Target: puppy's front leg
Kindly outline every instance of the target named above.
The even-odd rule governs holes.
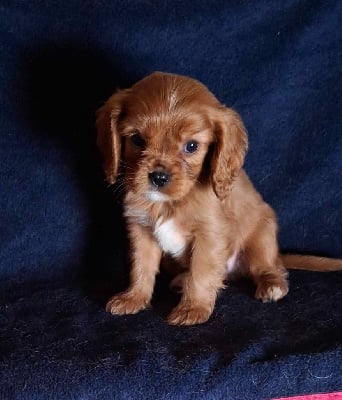
[[[213,237],[207,236],[195,239],[191,260],[190,271],[184,279],[183,294],[179,304],[174,308],[168,318],[168,323],[175,325],[192,325],[206,322],[212,313],[219,289],[224,287],[223,283],[226,270],[225,266],[230,252],[225,248],[221,248],[221,244]]]
[[[112,297],[108,302],[105,309],[112,314],[124,315],[125,314],[133,314],[148,307],[153,292],[155,281],[155,277],[158,272],[161,256],[161,249],[147,228],[135,223],[129,223],[129,232],[131,248],[131,259],[132,265],[130,275],[130,285],[127,290]]]

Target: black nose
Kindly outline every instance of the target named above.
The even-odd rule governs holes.
[[[167,172],[163,171],[154,171],[148,174],[149,178],[149,179],[154,186],[158,188],[161,187],[165,186],[170,180],[170,176]]]

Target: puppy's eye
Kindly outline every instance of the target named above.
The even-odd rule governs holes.
[[[135,146],[140,149],[144,149],[146,146],[146,141],[142,138],[140,134],[136,133],[130,137],[131,141],[134,145]]]
[[[193,153],[197,151],[199,147],[199,143],[194,140],[192,140],[188,142],[184,145],[184,152],[189,153]]]

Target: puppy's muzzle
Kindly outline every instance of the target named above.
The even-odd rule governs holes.
[[[169,173],[164,170],[156,170],[148,174],[149,179],[152,184],[157,188],[160,188],[166,186],[170,181],[171,177]]]

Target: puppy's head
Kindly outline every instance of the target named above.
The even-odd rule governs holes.
[[[247,137],[242,121],[234,111],[223,106],[204,85],[195,80],[183,76],[161,73],[155,73],[136,83],[132,88],[115,93],[98,112],[97,117],[98,145],[103,155],[106,178],[109,183],[115,182],[121,160],[123,165],[126,186],[127,190],[134,192],[149,202],[159,202],[180,200],[188,194],[195,185],[201,184],[201,176],[208,176],[214,191],[219,199],[225,199],[234,178],[242,167],[247,144]],[[209,157],[209,172],[205,173],[204,168],[208,166]]]

